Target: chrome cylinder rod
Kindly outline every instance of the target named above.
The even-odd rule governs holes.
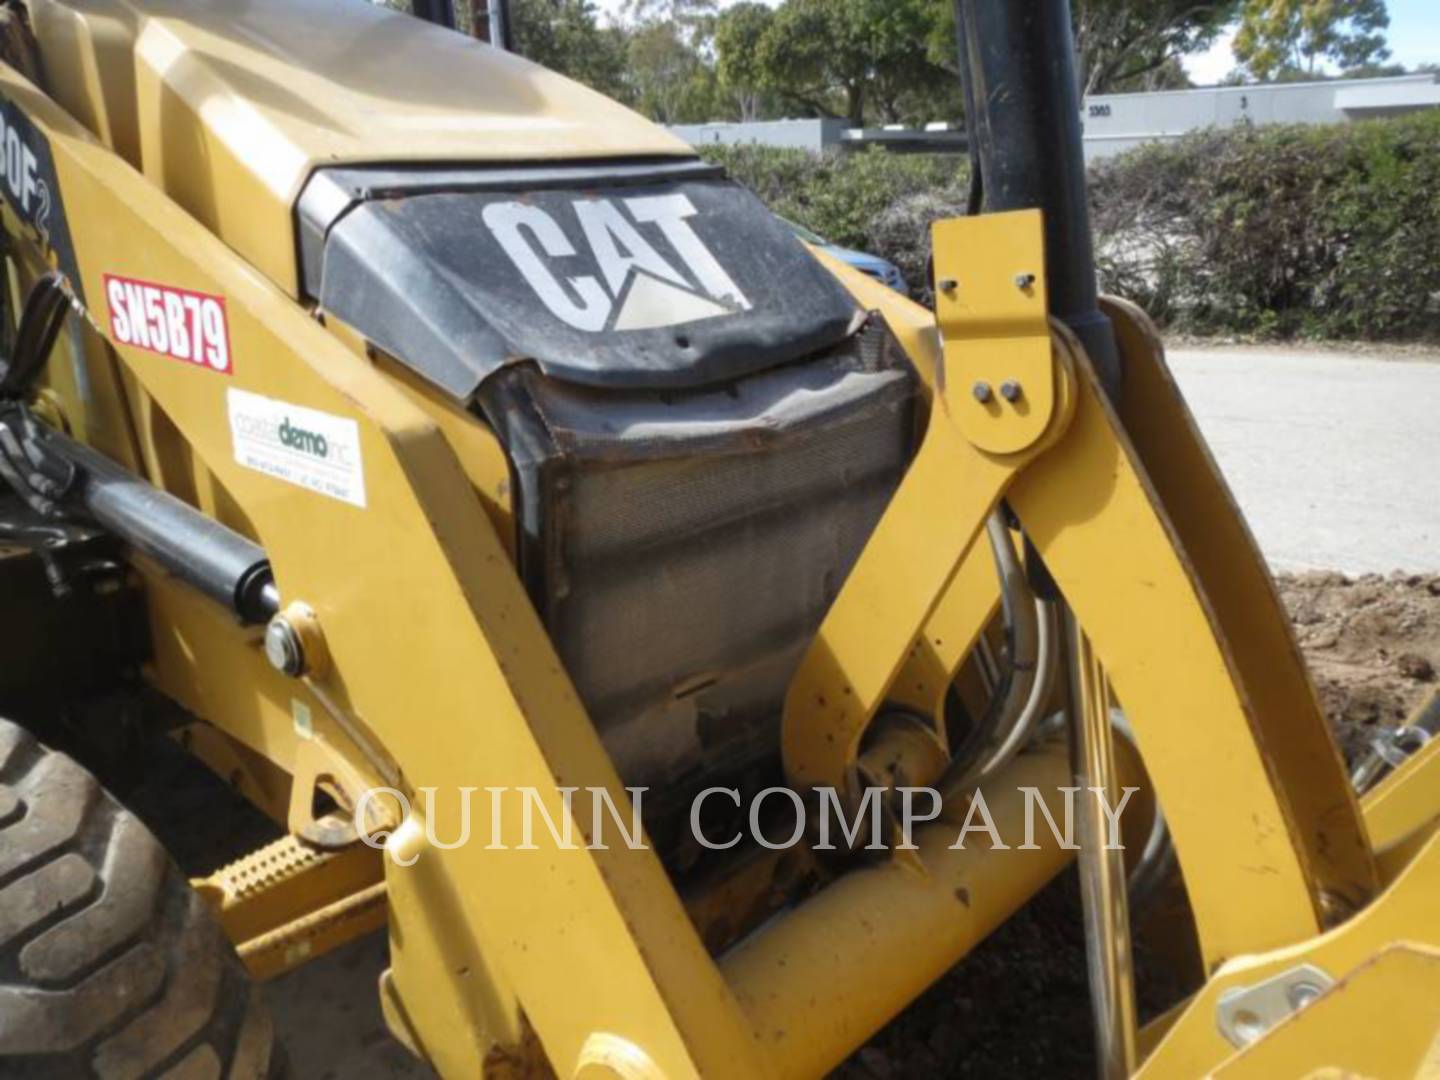
[[[1089,980],[1095,1028],[1098,1075],[1104,1080],[1119,1080],[1132,1074],[1138,1065],[1136,1042],[1137,1025],[1125,858],[1117,835],[1112,837],[1111,816],[1106,809],[1120,806],[1111,725],[1111,700],[1105,673],[1072,612],[1065,613],[1071,666],[1070,721],[1072,774],[1077,788],[1076,836],[1079,846],[1078,865],[1085,924]]]

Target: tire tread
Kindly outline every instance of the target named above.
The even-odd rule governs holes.
[[[130,1080],[148,1078],[261,1080],[272,1074],[273,1032],[266,1007],[212,913],[148,829],[70,758],[44,747],[15,724],[0,719],[0,1076],[20,1078]]]

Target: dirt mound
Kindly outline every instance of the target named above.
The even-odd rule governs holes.
[[[1278,584],[1326,713],[1349,760],[1368,747],[1375,726],[1394,726],[1403,722],[1427,695],[1440,670],[1440,575],[1366,575],[1353,580],[1337,573],[1313,572],[1279,578]]]

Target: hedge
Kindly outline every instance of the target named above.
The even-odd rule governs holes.
[[[746,184],[777,213],[810,228],[832,242],[849,247],[873,249],[875,238],[873,229],[879,217],[907,198],[951,195],[963,204],[963,190],[969,179],[963,158],[939,155],[898,155],[875,148],[859,152],[831,152],[819,156],[803,150],[753,146],[706,147],[704,157],[726,167],[730,174]],[[914,238],[905,236],[903,246],[914,246]]]
[[[1440,331],[1440,112],[1332,126],[1294,126],[1202,132],[1171,144],[1146,147],[1093,170],[1092,193],[1103,278],[1109,288],[1137,300],[1161,320],[1188,331],[1366,339],[1428,337]]]
[[[1154,144],[1102,163],[1091,170],[1091,193],[1102,287],[1137,301],[1168,327],[1184,332],[1364,339],[1440,337],[1440,115],[1439,111],[1342,125],[1250,128],[1202,131],[1168,144]],[[868,250],[895,261],[917,289],[924,284],[929,221],[963,212],[968,175],[963,158],[865,153],[817,156],[801,151],[746,147],[707,150],[779,212],[844,245]]]

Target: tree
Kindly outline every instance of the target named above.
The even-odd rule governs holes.
[[[633,28],[639,29],[664,24],[671,26],[675,34],[698,53],[709,54],[717,16],[718,0],[624,0],[621,9],[623,19]]]
[[[650,118],[668,124],[699,122],[734,115],[715,70],[713,40],[717,18],[718,0],[626,0],[621,7],[622,32],[626,39],[627,81],[631,103]]]
[[[1151,92],[1190,89],[1195,85],[1185,68],[1180,56],[1171,56],[1160,65],[1135,76],[1122,78],[1110,84],[1105,92],[1114,93]]]
[[[1238,14],[1242,0],[1075,0],[1072,10],[1082,94],[1094,94],[1174,84],[1179,58],[1207,49]]]
[[[1268,79],[1288,71],[1316,75],[1325,60],[1347,69],[1381,61],[1389,57],[1385,32],[1390,23],[1385,0],[1243,0],[1240,26],[1234,44],[1234,53],[1254,78]]]
[[[625,79],[626,43],[622,32],[615,28],[600,26],[592,0],[511,0],[512,29],[516,51],[525,57],[572,78],[612,97],[624,99],[629,95]]]
[[[621,11],[627,20],[637,23],[644,23],[656,21],[670,21],[686,25],[703,19],[719,10],[719,0],[622,0]]]
[[[701,122],[716,118],[720,96],[719,79],[701,53],[686,40],[685,31],[681,24],[667,19],[643,24],[630,31],[627,54],[628,62],[627,80],[635,107],[654,120],[666,124]]]
[[[927,48],[937,10],[936,0],[785,0],[755,43],[755,65],[762,84],[801,108],[820,116],[843,116],[854,126],[863,126],[869,112],[890,123],[902,119],[906,96],[945,76],[930,60]],[[722,65],[734,55],[726,51],[721,58]]]
[[[1071,8],[1081,94],[1181,88],[1191,85],[1183,70],[1182,57],[1208,49],[1230,23],[1237,19],[1242,0],[1072,0]],[[959,79],[953,0],[933,0],[936,5],[928,48],[932,64]]]
[[[750,1],[733,5],[719,17],[716,27],[715,46],[718,60],[717,73],[722,87],[736,103],[742,121],[759,120],[767,95],[765,72],[759,58],[761,41],[773,21],[774,13],[766,4]]]

